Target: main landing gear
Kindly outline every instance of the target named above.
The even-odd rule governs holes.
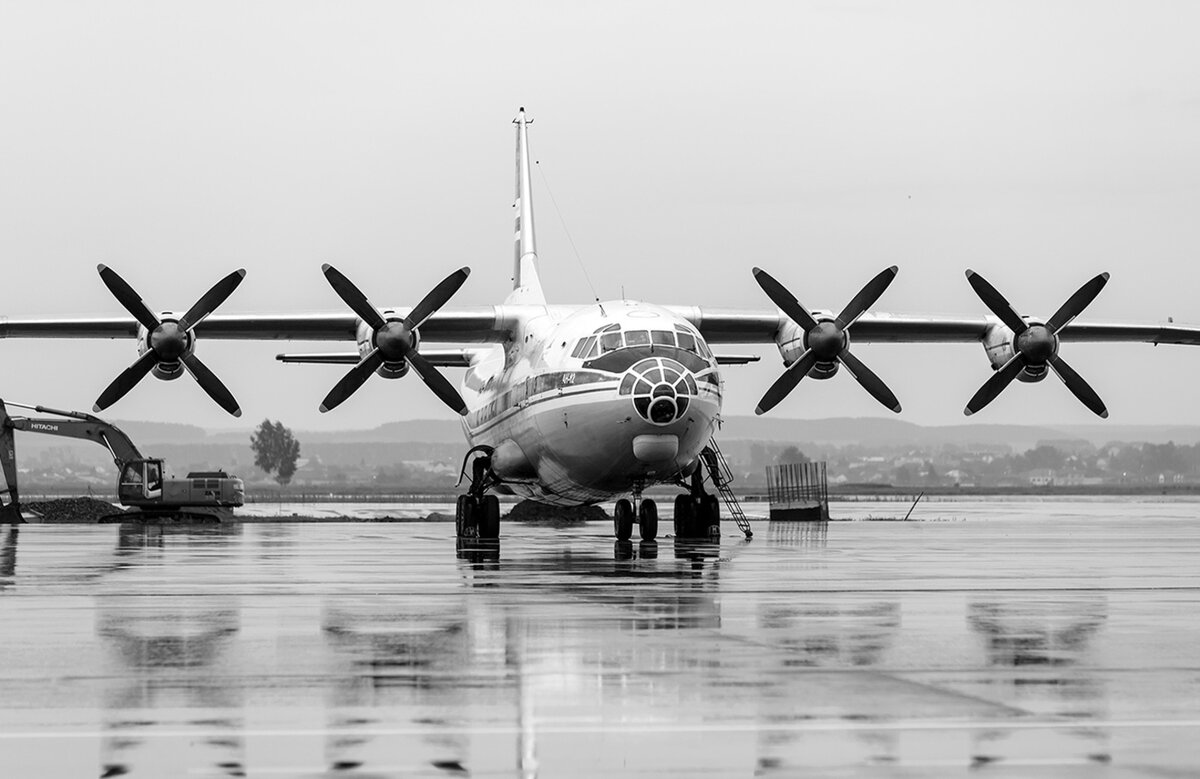
[[[467,463],[470,462],[471,480],[467,494],[459,496],[456,504],[455,521],[457,538],[465,539],[495,540],[499,538],[500,522],[500,508],[498,498],[486,491],[500,482],[491,468],[492,447],[477,446],[470,449],[464,459],[462,475],[466,475]]]
[[[694,493],[689,492],[676,496],[675,503],[674,531],[677,538],[690,539],[716,540],[720,538],[720,505],[716,496],[704,492]]]
[[[675,503],[674,531],[677,538],[686,539],[719,540],[721,535],[720,526],[720,503],[717,496],[707,493],[704,488],[702,469],[698,468],[692,477],[689,492],[676,496]]]

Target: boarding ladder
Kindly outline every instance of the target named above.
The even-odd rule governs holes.
[[[743,511],[737,498],[730,485],[733,479],[733,474],[715,438],[711,438],[708,445],[701,451],[701,458],[704,463],[713,484],[738,527],[744,534],[747,539],[752,538],[752,533],[748,519]]]

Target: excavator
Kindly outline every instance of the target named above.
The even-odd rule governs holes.
[[[223,471],[189,473],[185,479],[167,477],[164,460],[144,457],[129,437],[117,427],[91,414],[4,401],[0,398],[0,465],[7,487],[0,491],[0,524],[23,522],[19,500],[15,446],[15,430],[93,441],[109,450],[118,471],[117,497],[120,504],[129,510],[112,515],[123,521],[136,521],[140,519],[173,519],[197,521],[230,521],[233,516],[233,508],[244,505],[244,484],[242,480]],[[52,416],[48,417],[9,416],[8,405]]]

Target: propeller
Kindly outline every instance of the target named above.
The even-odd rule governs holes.
[[[1107,418],[1108,412],[1102,400],[1090,385],[1059,356],[1060,331],[1078,316],[1097,296],[1110,278],[1107,272],[1099,274],[1084,284],[1043,324],[1026,321],[1011,305],[1004,296],[980,275],[969,269],[965,273],[969,283],[984,303],[1014,334],[1013,345],[1014,355],[985,382],[970,400],[964,410],[965,415],[969,416],[981,410],[999,395],[1023,370],[1032,369],[1037,373],[1048,367],[1054,371],[1072,393],[1090,410],[1102,418]]]
[[[236,417],[240,417],[241,410],[234,396],[216,376],[192,351],[194,336],[191,331],[227,299],[243,280],[246,271],[241,269],[234,271],[216,283],[179,319],[160,319],[145,303],[138,293],[112,269],[100,263],[97,268],[102,281],[126,310],[148,331],[146,351],[131,365],[115,378],[101,394],[94,405],[94,411],[99,412],[118,401],[159,364],[180,364],[192,375],[203,390],[226,411]]]
[[[784,399],[814,366],[821,363],[841,363],[863,388],[887,408],[898,413],[901,409],[900,403],[885,383],[849,350],[848,330],[853,324],[885,291],[898,272],[897,266],[891,266],[878,274],[865,285],[834,320],[818,321],[784,286],[762,269],[755,267],[753,271],[756,281],[768,296],[787,316],[804,330],[806,350],[795,360],[766,392],[754,412],[760,415],[771,409]]]
[[[437,369],[418,353],[414,335],[417,328],[455,294],[469,276],[470,268],[463,267],[448,276],[424,297],[403,320],[386,318],[347,277],[329,264],[323,264],[322,271],[336,293],[372,331],[372,349],[329,392],[320,406],[320,412],[331,411],[352,395],[379,368],[386,363],[407,362],[417,374],[442,402],[461,415],[467,414],[466,404],[451,384]]]

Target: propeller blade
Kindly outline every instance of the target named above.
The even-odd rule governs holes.
[[[839,358],[845,367],[864,389],[883,405],[896,413],[901,412],[901,406],[897,398],[887,385],[871,370],[847,349],[843,349],[839,356]]]
[[[1067,325],[1089,305],[1104,287],[1109,278],[1109,273],[1104,272],[1091,279],[1079,288],[1055,313],[1046,323],[1047,329],[1053,334]]]
[[[238,269],[220,280],[201,297],[180,319],[178,325],[185,331],[199,324],[228,298],[242,281],[246,273],[245,269]]]
[[[98,264],[97,269],[102,281],[122,306],[141,324],[149,330],[153,330],[160,325],[160,321],[128,283],[113,270],[103,264]]]
[[[754,267],[753,272],[756,281],[771,300],[790,318],[808,332],[817,326],[817,322],[812,316],[785,287],[764,270]]]
[[[847,305],[835,320],[836,327],[842,330],[846,329],[874,304],[891,283],[899,271],[897,266],[892,266],[882,271],[869,281]]]
[[[1073,394],[1090,410],[1102,418],[1108,418],[1108,412],[1102,400],[1092,387],[1060,357],[1056,355],[1049,359],[1050,366]]]
[[[813,350],[809,349],[804,352],[796,361],[792,363],[767,391],[759,402],[755,410],[756,415],[760,415],[770,410],[786,397],[811,369],[817,361],[817,357]]]
[[[330,264],[326,263],[322,266],[322,270],[331,286],[338,295],[364,322],[374,330],[382,328],[386,323],[383,317],[360,290],[345,276]]]
[[[150,372],[158,361],[157,356],[153,351],[149,349],[114,379],[100,395],[92,409],[96,412],[100,412],[122,398],[126,394],[143,378]]]
[[[326,396],[319,408],[322,413],[328,412],[342,403],[356,391],[384,361],[380,350],[376,348],[367,355],[340,380]]]
[[[418,327],[433,313],[442,307],[458,290],[466,280],[470,273],[470,267],[463,267],[446,277],[414,307],[404,321],[405,326],[410,331]]]
[[[203,390],[219,405],[234,417],[240,417],[242,413],[238,403],[232,394],[214,373],[194,354],[184,354],[181,358],[183,366],[192,376]]]
[[[989,309],[1016,335],[1024,331],[1028,326],[1003,295],[980,275],[969,269],[965,273],[968,281],[977,294]]]
[[[981,410],[999,395],[1001,391],[1010,384],[1025,367],[1021,354],[1015,354],[1012,358],[993,374],[981,387],[970,400],[964,410],[964,415],[969,416]]]
[[[466,415],[468,411],[465,403],[459,394],[445,377],[430,363],[415,350],[410,348],[405,358],[418,375],[443,403],[461,415]]]

